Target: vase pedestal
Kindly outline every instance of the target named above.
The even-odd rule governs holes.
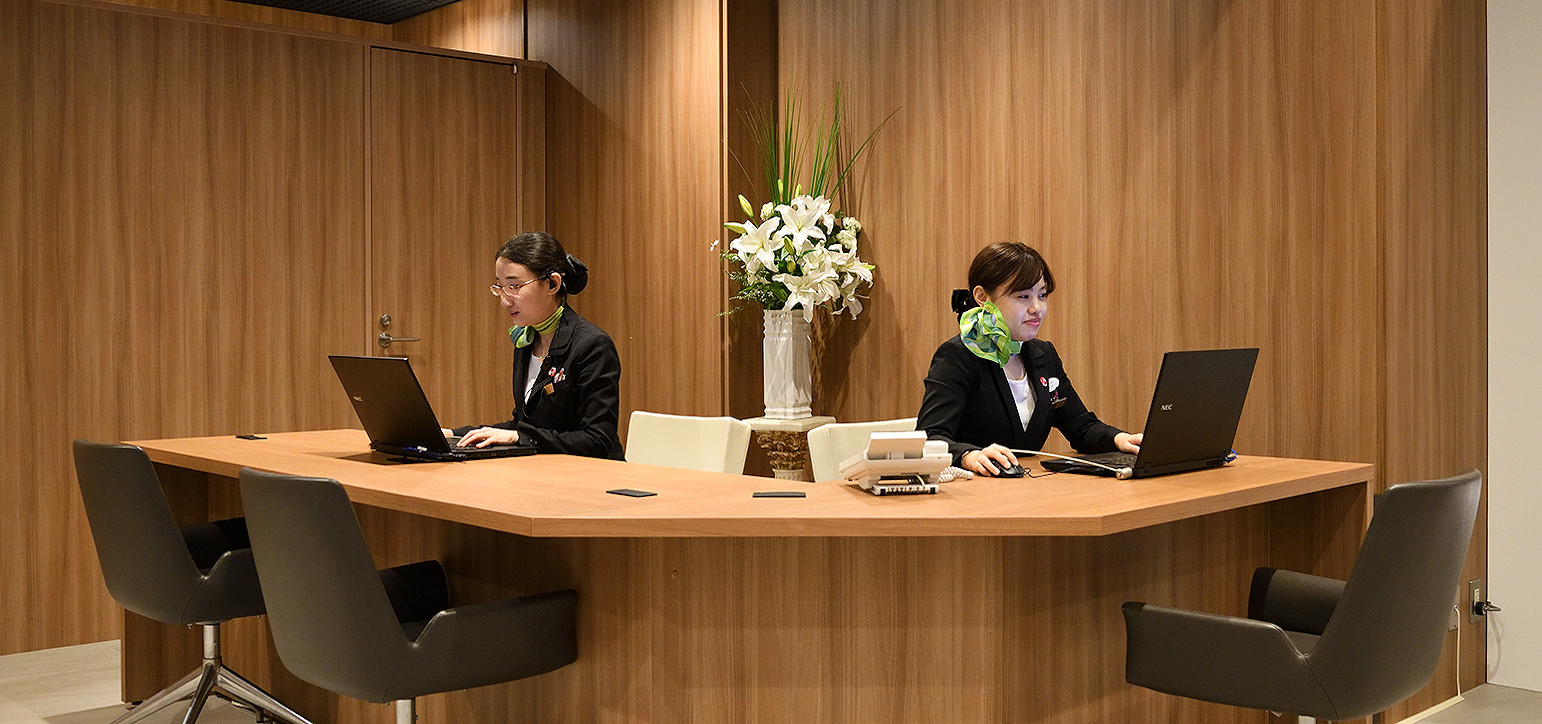
[[[810,482],[812,477],[809,470],[807,432],[822,425],[836,422],[836,418],[829,416],[810,416],[793,419],[782,419],[761,417],[744,420],[755,434],[757,442],[766,453],[772,468],[774,478]]]

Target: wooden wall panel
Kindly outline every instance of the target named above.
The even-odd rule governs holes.
[[[0,4],[0,131],[7,161],[0,169],[0,234],[6,303],[1,311],[4,413],[0,417],[0,445],[38,452],[14,457],[0,482],[0,509],[5,511],[0,568],[0,653],[115,638],[117,611],[102,587],[70,464],[70,439],[108,440],[341,426],[352,420],[323,357],[329,351],[366,351],[358,320],[363,315],[363,50],[359,45],[99,9],[30,2]]]
[[[1457,0],[1368,4],[1349,2],[1118,3],[902,2],[874,10],[826,0],[781,0],[776,31],[780,87],[822,96],[836,80],[850,84],[849,129],[864,130],[900,106],[843,203],[866,222],[864,257],[878,264],[879,283],[863,318],[819,323],[816,411],[854,420],[914,415],[930,351],[955,330],[946,300],[976,249],[994,239],[1024,239],[1045,251],[1060,281],[1045,336],[1057,343],[1092,407],[1113,424],[1138,427],[1163,349],[1252,343],[1265,348],[1238,444],[1243,451],[1377,461],[1386,481],[1438,475],[1482,459],[1483,430],[1482,4]],[[208,369],[259,370],[219,344],[234,337],[259,358],[274,330],[266,307],[209,301],[210,288],[244,282],[215,273],[206,286],[186,283],[187,270],[240,251],[237,240],[275,237],[262,179],[279,174],[329,213],[307,211],[294,228],[341,236],[356,203],[327,196],[348,184],[286,156],[230,159],[249,114],[194,113],[191,121],[153,104],[171,87],[233,88],[216,74],[268,51],[213,54],[199,34],[171,20],[133,20],[165,29],[152,54],[191,60],[176,79],[142,77],[103,42],[125,22],[8,2],[0,10],[0,151],[23,162],[0,169],[3,328],[28,330],[5,343],[4,443],[68,419],[93,421],[79,433],[111,437],[209,433],[250,407],[250,394],[219,410],[187,410],[190,393],[163,393],[164,358],[210,361],[176,375],[186,390],[228,386]],[[754,414],[742,398],[758,387],[759,340],[717,320],[724,288],[717,258],[707,250],[739,178],[721,153],[737,77],[756,78],[755,39],[730,42],[728,32],[767,3],[644,2],[602,7],[571,0],[529,2],[529,57],[551,62],[547,227],[594,267],[593,284],[574,304],[614,336],[624,362],[623,410]],[[74,610],[46,623],[32,602],[102,596],[63,457],[12,471],[0,504],[38,522],[2,530],[0,652],[105,637],[102,611]],[[216,0],[124,0],[130,4],[428,43],[463,43],[485,53],[515,41],[508,21],[473,31],[469,19],[512,11],[507,0],[488,0],[392,29],[317,25],[317,16],[268,20],[223,12],[282,12]],[[170,138],[242,168],[247,176],[189,172],[177,159],[120,152],[145,138]],[[307,88],[278,118],[346,118],[363,99]],[[348,309],[283,331],[303,336],[362,310],[364,300],[326,287],[330,272],[289,279]],[[128,291],[126,305],[75,303],[110,276],[129,286],[172,285],[166,299]],[[74,239],[97,238],[120,244],[170,240],[135,257],[96,259]],[[113,315],[126,308],[134,325],[174,324],[179,342],[128,336]],[[1474,684],[1483,660],[1479,635],[1463,635],[1462,672]],[[351,257],[311,240],[321,268],[339,269]],[[180,241],[174,219],[220,242],[205,249]],[[37,546],[42,530],[71,529],[67,545]],[[303,62],[354,72],[347,61],[300,52]],[[299,391],[283,412],[314,421]],[[120,77],[141,99],[117,110]],[[1414,705],[1448,697],[1438,678]],[[56,581],[39,566],[89,571]],[[1483,525],[1468,568],[1482,571]],[[290,250],[264,256],[275,266],[295,263]],[[291,82],[284,71],[242,85]]]
[[[1481,3],[1240,2],[1236,3],[972,2],[947,6],[905,1],[877,10],[824,0],[780,0],[780,88],[822,99],[836,81],[849,84],[849,127],[858,137],[898,106],[842,206],[865,221],[863,257],[879,266],[870,309],[859,320],[823,320],[816,337],[816,412],[854,421],[914,415],[932,349],[956,331],[946,292],[962,285],[975,250],[995,240],[1024,240],[1044,252],[1060,283],[1043,336],[1056,343],[1083,395],[1105,420],[1129,429],[1141,426],[1162,350],[1247,345],[1263,348],[1236,447],[1248,452],[1377,462],[1382,484],[1448,474],[1483,461],[1485,408],[1483,34]],[[758,379],[757,339],[729,337],[730,388]],[[1482,682],[1482,628],[1467,628],[1462,639],[1463,687]],[[1430,687],[1395,713],[1410,713],[1453,694],[1451,653]],[[1467,577],[1480,577],[1486,537],[1480,520]]]
[[[525,171],[541,172],[542,147],[522,144],[528,120],[521,86],[542,87],[543,68],[474,61],[377,48],[371,50],[370,191],[370,319],[358,321],[372,326],[380,314],[392,315],[391,335],[422,337],[422,342],[397,343],[379,354],[408,356],[443,425],[489,424],[507,419],[514,405],[510,386],[511,350],[503,308],[486,289],[493,279],[494,254],[507,238],[544,225],[544,210],[536,203],[527,208],[527,198],[539,199],[543,177],[528,178]]]
[[[1444,477],[1474,466],[1487,471],[1488,390],[1487,379],[1487,220],[1486,9],[1484,2],[1384,2],[1378,35],[1379,61],[1383,69],[1380,151],[1383,169],[1379,186],[1385,267],[1385,449],[1381,471],[1386,482]],[[1470,624],[1460,616],[1460,687],[1464,690],[1486,681],[1485,623]],[[1393,710],[1390,721],[1415,713],[1457,694],[1453,671],[1457,634],[1451,633],[1438,676],[1421,694]],[[1486,577],[1487,534],[1486,503],[1479,518],[1461,582]]]
[[[703,0],[676,2],[587,3],[574,0],[536,0],[528,4],[530,59],[549,62],[547,172],[548,229],[591,268],[590,288],[572,300],[574,307],[612,335],[622,360],[621,404],[623,419],[635,408],[682,414],[720,414],[723,409],[721,270],[710,242],[719,238],[722,192],[719,52],[720,4]]]
[[[979,247],[996,240],[1023,240],[1044,252],[1058,279],[1043,337],[1055,342],[1088,404],[1109,422],[1132,430],[1141,427],[1163,350],[1256,344],[1263,350],[1237,446],[1250,452],[1372,461],[1379,450],[1378,411],[1375,209],[1375,8],[1361,3],[1015,3],[984,0],[941,9],[929,3],[900,3],[878,14],[823,0],[781,0],[781,86],[820,98],[838,81],[850,85],[850,130],[863,134],[896,107],[901,109],[880,136],[843,206],[865,222],[864,258],[877,264],[878,281],[864,317],[825,323],[815,411],[851,421],[915,415],[932,350],[956,331],[948,290],[964,286],[968,263]]]
[[[343,34],[378,40],[393,39],[393,26],[384,24],[335,17],[313,13],[294,11],[226,0],[103,0],[110,3],[186,13],[232,20],[241,20],[299,29]]]
[[[775,108],[779,101],[778,64],[778,6],[776,0],[734,0],[724,3],[722,116],[724,132],[721,164],[723,177],[722,222],[743,222],[743,213],[736,198],[741,194],[763,202],[770,197],[759,166],[759,154],[745,116],[757,106]],[[764,324],[760,308],[746,304],[742,310],[724,317],[721,363],[724,389],[723,413],[743,419],[763,416],[762,354],[747,352],[760,350]],[[770,462],[761,445],[752,443],[746,460],[745,473],[771,476]],[[728,298],[736,290],[726,277],[727,264],[721,264],[722,309],[730,309]],[[719,227],[717,238],[728,244],[735,236],[730,231]]]
[[[391,37],[398,41],[428,46],[520,58],[525,57],[525,0],[458,0],[450,4],[391,25]]]

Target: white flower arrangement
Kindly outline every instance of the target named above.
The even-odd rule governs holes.
[[[862,310],[863,291],[872,285],[874,266],[861,261],[857,254],[857,231],[861,227],[855,218],[829,212],[831,201],[823,196],[799,195],[786,204],[775,204],[765,222],[758,224],[752,218],[741,223],[730,222],[724,226],[742,235],[731,243],[724,256],[741,267],[728,273],[741,286],[734,298],[757,302],[769,309],[802,309],[806,321],[812,321],[814,307],[824,306],[834,314],[849,312],[854,319]],[[741,194],[740,203],[747,216],[753,217],[752,205]]]
[[[856,319],[874,279],[875,265],[865,263],[858,257],[858,240],[863,228],[857,219],[834,209],[832,203],[854,163],[888,119],[878,125],[848,159],[838,159],[836,150],[842,116],[840,90],[837,86],[830,125],[816,130],[814,152],[808,173],[810,193],[805,194],[801,185],[793,186],[789,179],[802,171],[799,157],[805,137],[800,131],[796,105],[791,94],[787,96],[783,123],[777,123],[770,108],[758,108],[745,115],[760,151],[763,171],[773,199],[761,205],[758,215],[746,196],[738,196],[746,221],[725,223],[726,228],[739,234],[720,255],[731,264],[727,275],[740,286],[732,299],[758,303],[766,309],[801,310],[806,321],[812,321],[815,307],[823,307],[837,315],[848,311]]]

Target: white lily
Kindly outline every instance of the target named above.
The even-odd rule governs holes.
[[[762,263],[758,255],[754,253],[745,253],[741,252],[736,254],[736,258],[743,264],[745,274],[751,277],[762,276],[764,271],[769,268]]]
[[[813,247],[811,239],[825,240],[826,236],[825,231],[819,227],[819,223],[824,215],[828,212],[831,202],[824,197],[797,196],[790,204],[784,204],[776,206],[776,212],[786,223],[779,235],[790,239],[796,251],[803,252]]]
[[[759,209],[760,223],[750,212],[753,208],[745,197],[739,197],[740,206],[750,218],[723,225],[739,236],[728,245],[751,286],[768,284],[786,291],[787,296],[782,309],[802,308],[805,321],[812,321],[815,306],[822,306],[836,315],[849,312],[854,319],[863,311],[865,295],[873,282],[875,266],[860,261],[857,252],[857,239],[863,228],[856,219],[833,212],[831,200],[823,196],[804,195],[798,187],[787,204],[767,203]],[[778,194],[783,183],[777,181]]]
[[[724,224],[728,228],[742,234],[739,238],[731,242],[730,246],[746,264],[746,272],[753,274],[756,270],[749,269],[751,258],[762,267],[775,267],[775,253],[782,245],[781,234],[777,231],[782,219],[774,217],[757,227],[752,221]]]
[[[854,249],[842,251],[831,250],[828,254],[828,263],[833,270],[844,275],[848,274],[870,284],[872,280],[873,265],[861,262]]]
[[[864,308],[858,296],[854,294],[841,297],[841,308],[834,310],[835,316],[839,316],[843,312],[850,312],[851,318],[855,320]]]
[[[873,277],[874,265],[860,262],[853,257],[854,263],[845,270],[870,285],[873,281]]]
[[[815,280],[838,275],[839,271],[834,264],[835,259],[833,255],[821,247],[816,247],[809,251],[799,254],[794,258],[795,262],[790,272],[794,276]],[[818,301],[823,302],[827,301],[832,297],[828,296]]]
[[[856,289],[865,281],[854,272],[843,276],[840,288],[840,296],[842,303],[842,311],[849,311],[853,320],[864,310]],[[866,283],[871,283],[871,265],[858,265],[866,268]]]
[[[840,293],[839,274],[821,259],[810,259],[818,254],[812,254],[807,257],[801,274],[782,273],[774,275],[772,279],[786,286],[790,296],[782,309],[790,309],[802,304],[805,321],[812,321],[814,307],[828,302],[836,298]]]

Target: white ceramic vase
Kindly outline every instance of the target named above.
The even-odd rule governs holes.
[[[763,416],[774,419],[799,419],[811,416],[811,356],[810,323],[804,319],[802,310],[764,310],[763,363],[763,390],[765,411]]]

